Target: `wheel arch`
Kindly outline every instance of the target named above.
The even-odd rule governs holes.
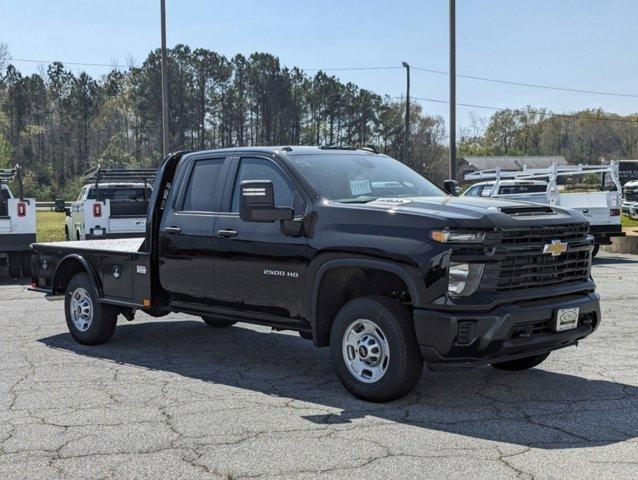
[[[385,272],[394,276],[402,281],[409,293],[412,305],[417,306],[424,304],[425,285],[423,279],[418,272],[418,268],[405,265],[401,265],[388,260],[360,257],[348,257],[327,260],[318,267],[316,274],[311,275],[312,286],[309,290],[309,304],[306,312],[311,324],[313,339],[316,346],[327,346],[329,342],[329,328],[327,332],[324,323],[331,323],[330,318],[326,319],[320,312],[320,299],[322,283],[330,272],[338,269],[359,268]]]
[[[69,254],[60,261],[57,266],[52,279],[52,289],[54,294],[64,293],[72,277],[79,273],[86,272],[96,288],[99,299],[102,297],[102,287],[97,274],[95,270],[85,258],[78,254]]]

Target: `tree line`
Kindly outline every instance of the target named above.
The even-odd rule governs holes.
[[[359,146],[374,145],[397,158],[403,156],[404,102],[392,100],[338,79],[321,71],[310,77],[297,68],[283,67],[276,56],[257,52],[249,56],[237,55],[230,59],[213,51],[178,45],[168,51],[169,121],[170,150],[187,150],[259,145],[334,144]],[[102,166],[156,166],[161,159],[161,95],[160,50],[150,53],[141,66],[115,68],[97,80],[86,73],[74,74],[58,62],[48,65],[42,73],[23,75],[9,60],[0,79],[0,167],[18,163],[27,171],[27,192],[43,199],[58,197],[72,198],[78,191],[78,177],[88,168],[99,162]],[[436,176],[445,158],[443,119],[422,114],[420,106],[412,108],[411,130],[414,144],[411,148],[411,167]]]
[[[169,138],[171,151],[258,145],[371,145],[398,159],[404,158],[404,101],[385,97],[320,71],[311,77],[298,68],[282,66],[276,56],[266,53],[228,57],[206,49],[192,49],[184,44],[168,50]],[[26,193],[39,199],[74,198],[79,190],[79,175],[97,162],[104,166],[157,166],[161,159],[161,95],[160,50],[152,51],[140,66],[114,67],[102,77],[95,78],[85,72],[75,74],[57,61],[30,75],[24,75],[11,63],[6,46],[0,47],[0,169],[19,162],[26,170]],[[477,119],[460,136],[459,153],[468,155],[561,154],[574,162],[597,161],[603,156],[627,158],[638,155],[638,128],[634,122],[637,117],[616,117],[598,110],[583,113],[594,120],[553,116],[548,112],[529,109],[522,111],[498,111],[489,119]],[[419,104],[411,106],[409,165],[439,184],[447,175],[447,137],[444,120],[439,116],[426,115]],[[598,121],[612,118],[630,121]]]

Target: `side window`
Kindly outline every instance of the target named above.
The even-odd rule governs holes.
[[[205,212],[213,212],[214,190],[216,184],[224,162],[223,157],[218,159],[202,160],[196,161],[192,169],[183,204],[182,211]]]
[[[275,206],[280,207],[294,207],[298,208],[298,206],[293,204],[295,197],[294,188],[290,181],[279,167],[273,162],[269,160],[260,158],[242,158],[236,179],[234,188],[231,208],[231,212],[239,212],[239,186],[242,181],[249,180],[270,180],[273,184],[275,200]]]
[[[477,196],[479,195],[479,191],[482,189],[482,185],[476,185],[472,187],[465,193],[465,196]]]

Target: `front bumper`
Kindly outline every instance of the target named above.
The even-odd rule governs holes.
[[[546,352],[573,345],[596,330],[600,322],[599,295],[594,292],[589,292],[546,300],[503,305],[488,312],[474,313],[466,311],[460,312],[446,312],[424,309],[414,309],[413,313],[416,335],[424,361],[431,367],[461,368],[525,357]],[[578,328],[561,332],[552,331],[552,323],[557,310],[572,307],[580,307]]]

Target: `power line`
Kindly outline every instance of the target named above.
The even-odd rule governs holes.
[[[473,75],[457,74],[457,78],[463,78],[487,82],[558,91],[585,94],[631,98],[638,98],[638,94],[581,89],[525,82],[493,78]],[[128,68],[131,66],[112,63],[96,63],[43,60],[19,58],[14,58],[9,61],[32,63],[49,63],[59,62],[66,65],[81,66],[109,67],[110,68]],[[386,70],[393,70],[402,69],[402,66],[363,66],[359,67],[336,67],[314,68],[300,68],[300,70],[309,72],[320,71],[363,71]],[[411,69],[441,75],[449,75],[449,72],[421,67],[412,66]]]
[[[546,111],[534,109],[518,109],[507,107],[500,107],[472,104],[456,102],[458,106],[496,111],[508,111],[516,113],[523,113],[527,112],[542,115],[547,115],[551,117],[556,117],[587,120],[602,121],[610,121],[624,123],[638,124],[638,120],[622,118],[598,117],[583,115],[555,113],[550,111]],[[413,96],[410,98],[417,100],[435,103],[445,104],[449,104],[449,101],[445,100]],[[405,97],[389,97],[395,99],[401,99]]]
[[[17,62],[36,63],[46,63],[50,64],[58,62],[66,65],[83,66],[97,66],[101,67],[122,68],[129,68],[129,66],[121,65],[113,63],[108,64],[96,63],[72,62],[56,60],[39,60],[33,59],[11,58],[8,63],[10,63],[13,61]]]
[[[525,82],[505,80],[479,76],[460,74],[456,74],[457,77],[495,83],[512,85],[529,87],[550,90],[577,93],[622,97],[631,98],[638,98],[638,94],[634,94],[615,92],[610,92],[595,90],[588,90],[538,84]],[[449,72],[418,67],[413,67],[414,70],[448,76]]]
[[[377,66],[375,67],[339,67],[317,68],[300,68],[300,70],[305,71],[349,71],[372,70],[383,70],[402,69],[402,66]]]

